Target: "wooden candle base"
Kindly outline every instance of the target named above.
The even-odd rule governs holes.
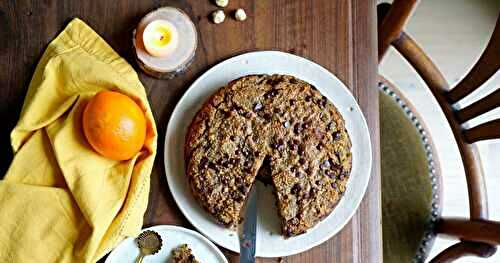
[[[185,72],[194,59],[197,46],[197,32],[193,22],[184,12],[176,8],[170,7],[163,7],[149,13],[142,19],[133,33],[132,39],[136,60],[141,69],[147,74],[158,79],[171,79]],[[164,57],[157,57],[153,56],[146,51],[143,40],[143,33],[145,28],[149,23],[159,19],[166,20],[173,24],[179,33],[179,36],[177,48],[170,54]]]

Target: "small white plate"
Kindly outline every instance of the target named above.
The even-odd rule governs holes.
[[[162,241],[162,247],[160,251],[154,255],[146,256],[143,261],[144,263],[151,262],[157,262],[166,263],[169,258],[173,249],[183,244],[187,244],[191,248],[195,258],[202,262],[227,263],[227,260],[219,249],[207,239],[203,236],[196,232],[182,227],[167,225],[160,225],[144,229],[143,231],[148,230],[152,230],[160,234]],[[107,258],[105,262],[108,263],[117,263],[136,262],[137,257],[139,256],[139,250],[135,241],[135,238],[130,237],[121,242],[119,246],[114,249]]]
[[[260,257],[280,257],[302,252],[320,244],[332,237],[346,224],[355,212],[361,201],[366,190],[370,176],[372,155],[369,131],[364,117],[354,97],[341,81],[326,69],[315,63],[301,57],[277,51],[262,51],[243,54],[226,60],[211,68],[194,82],[186,92],[173,111],[166,131],[164,161],[169,188],[181,211],[186,217],[199,231],[217,244],[235,252],[239,252],[239,241],[236,233],[216,223],[213,219],[195,200],[190,191],[184,168],[183,152],[186,132],[189,125],[197,112],[208,97],[232,80],[246,75],[257,74],[285,74],[292,75],[308,82],[313,85],[335,105],[345,119],[346,127],[352,142],[352,154],[353,158],[352,169],[346,192],[337,206],[331,214],[306,233],[293,238],[285,239],[280,235],[280,222],[277,213],[271,187],[265,187],[258,183],[258,211],[256,255]]]

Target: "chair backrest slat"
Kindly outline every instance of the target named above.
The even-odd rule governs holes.
[[[469,129],[463,131],[464,136],[465,140],[469,143],[473,143],[478,141],[492,139],[496,139],[500,138],[500,119],[496,119],[479,125]]]
[[[457,111],[455,115],[459,123],[463,123],[474,118],[492,110],[496,108],[500,105],[500,86],[495,91],[491,93],[487,96],[479,100],[464,108]]]
[[[496,25],[491,38],[486,48],[476,63],[466,76],[452,89],[445,95],[452,104],[457,102],[471,93],[478,88],[494,75],[500,69],[500,16],[497,20]]]

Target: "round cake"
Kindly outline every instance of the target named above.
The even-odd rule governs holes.
[[[220,89],[208,99],[194,118],[189,128],[185,146],[186,173],[188,177],[191,190],[198,202],[220,223],[229,227],[237,225],[248,194],[255,181],[259,179],[270,182],[274,189],[279,215],[282,220],[282,234],[287,237],[303,233],[331,213],[345,191],[352,164],[351,143],[342,117],[335,107],[314,86],[292,76],[282,75],[252,75],[237,79]]]

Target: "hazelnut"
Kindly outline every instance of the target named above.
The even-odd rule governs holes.
[[[212,15],[211,13],[213,23],[218,24],[222,23],[225,19],[225,15],[223,11],[221,10],[217,10],[213,12],[212,11]]]
[[[239,8],[235,11],[234,16],[235,14],[235,19],[239,21],[242,21],[246,20],[247,16],[245,12],[242,8]]]
[[[228,4],[229,0],[215,0],[215,4],[219,7],[226,7]]]

